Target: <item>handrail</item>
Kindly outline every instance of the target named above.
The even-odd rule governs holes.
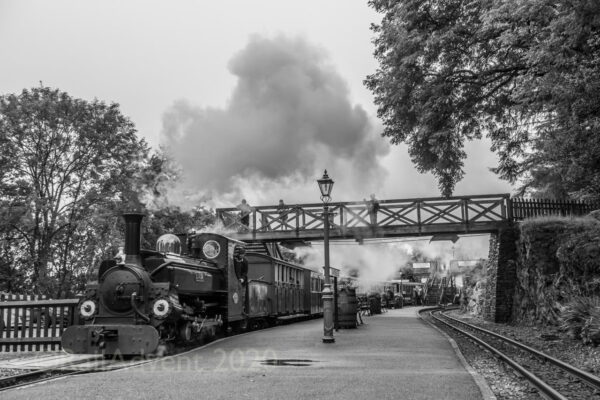
[[[30,301],[26,300],[16,301],[0,301],[0,309],[20,307],[48,307],[66,305],[77,305],[80,300],[78,299],[59,299],[57,300],[36,300]]]
[[[146,322],[150,322],[150,318],[140,310],[138,308],[136,304],[137,293],[135,292],[134,291],[131,295],[131,305],[135,312]]]

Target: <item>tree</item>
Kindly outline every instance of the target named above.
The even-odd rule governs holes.
[[[65,283],[70,281],[102,252],[97,240],[113,233],[109,217],[122,210],[123,204],[139,207],[139,198],[131,190],[138,174],[147,164],[148,149],[144,141],[137,138],[133,123],[120,113],[117,103],[108,105],[97,100],[91,102],[74,98],[63,92],[45,86],[23,91],[20,95],[11,94],[0,97],[0,139],[10,155],[10,163],[0,157],[0,199],[4,221],[0,226],[4,239],[11,241],[13,248],[21,247],[20,260],[25,269],[30,288],[37,293],[60,295]]]
[[[580,198],[600,198],[600,165],[597,160],[600,104],[597,94],[600,87],[600,3],[592,0],[370,0],[369,5],[384,15],[381,24],[372,27],[375,33],[375,56],[381,65],[377,71],[366,78],[365,84],[374,93],[379,115],[385,126],[383,134],[395,144],[408,142],[410,155],[419,172],[431,171],[437,178],[442,195],[451,195],[455,185],[463,176],[464,142],[487,135],[499,157],[499,165],[494,170],[501,178],[521,183],[521,191],[543,191]]]

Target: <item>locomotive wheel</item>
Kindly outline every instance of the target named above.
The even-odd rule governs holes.
[[[248,329],[248,321],[249,320],[245,319],[241,321],[240,320],[238,327],[240,332],[246,332]]]
[[[208,333],[207,338],[208,336],[208,341],[212,341],[215,340],[217,333],[217,331],[215,327],[214,326],[210,326],[212,327],[208,328]]]
[[[192,326],[191,322],[187,321],[188,322],[185,322],[180,325],[179,334],[180,339],[184,342],[190,342],[192,339]]]

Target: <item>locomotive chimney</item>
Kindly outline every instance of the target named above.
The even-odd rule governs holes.
[[[124,213],[123,217],[125,221],[125,246],[124,251],[126,256],[125,261],[127,263],[137,263],[141,262],[140,252],[141,236],[141,222],[144,216],[144,214],[132,212],[128,213]]]

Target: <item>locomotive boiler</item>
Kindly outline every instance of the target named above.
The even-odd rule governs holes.
[[[161,354],[169,343],[191,343],[200,339],[209,339],[220,333],[265,326],[290,317],[318,315],[322,313],[320,293],[322,277],[309,269],[283,261],[276,253],[276,245],[264,246],[265,252],[246,252],[246,243],[213,233],[202,233],[190,235],[163,235],[159,239],[155,250],[140,249],[142,213],[126,213],[124,217],[126,226],[125,235],[124,258],[104,260],[90,272],[84,295],[79,305],[79,313],[85,324],[72,326],[63,331],[62,346],[68,353],[87,354],[123,354],[132,355]]]

